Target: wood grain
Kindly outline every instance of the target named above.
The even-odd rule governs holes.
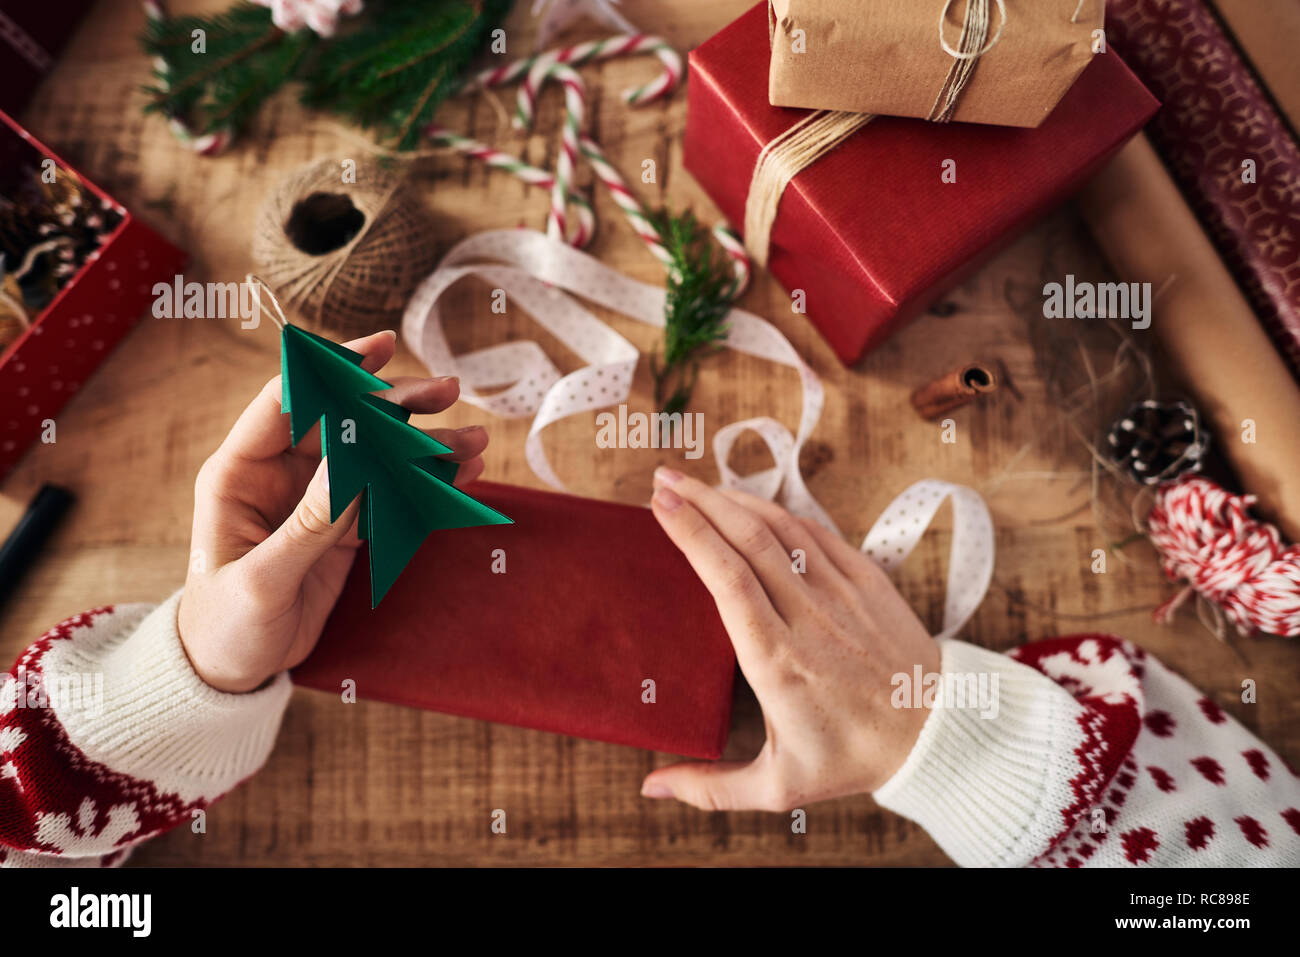
[[[914,479],[935,476],[980,487],[995,514],[999,554],[995,583],[966,636],[996,650],[1055,634],[1103,630],[1127,636],[1169,662],[1294,763],[1300,762],[1300,706],[1295,702],[1300,650],[1280,639],[1217,641],[1186,611],[1168,629],[1152,625],[1149,610],[1171,594],[1144,542],[1111,554],[1107,574],[1092,573],[1092,551],[1114,543],[1118,528],[1099,529],[1089,505],[1086,453],[1048,398],[1048,382],[1088,361],[1107,369],[1116,345],[1097,329],[1080,333],[1081,351],[1056,364],[1041,349],[1042,317],[1016,308],[1040,293],[1044,271],[1100,277],[1105,268],[1069,208],[1040,225],[855,369],[843,369],[776,282],[761,273],[742,304],[776,322],[826,383],[827,406],[804,463],[810,486],[850,538],[859,541],[885,503]],[[808,807],[807,834],[794,835],[785,815],[703,813],[638,797],[640,778],[669,756],[373,703],[344,705],[326,694],[296,691],[268,767],[209,812],[207,834],[174,831],[136,852],[134,862],[153,865],[402,864],[946,864],[946,858],[921,830],[858,797]],[[9,528],[41,481],[61,482],[79,493],[75,511],[0,619],[0,652],[11,657],[56,620],[103,602],[158,601],[180,585],[185,575],[194,474],[255,390],[278,369],[272,328],[248,332],[223,321],[144,319],[59,418],[58,443],[32,451],[2,487],[0,529]],[[302,110],[290,93],[276,98],[228,155],[202,160],[178,146],[159,118],[141,114],[149,66],[135,44],[143,17],[133,0],[100,0],[24,118],[29,127],[137,213],[192,253],[186,279],[231,281],[247,272],[253,214],[265,193],[289,170],[316,157],[361,155],[358,134]],[[592,100],[591,130],[617,166],[630,173],[655,158],[659,182],[639,187],[647,203],[692,206],[710,222],[718,213],[680,164],[686,97],[627,111],[617,93],[653,74],[654,60],[640,59],[584,68]],[[484,228],[543,224],[546,197],[457,157],[421,161],[417,181],[447,243]],[[550,460],[576,493],[634,503],[648,500],[651,469],[667,454],[596,449],[594,415],[557,423],[545,435]],[[730,353],[709,361],[694,400],[710,428],[744,416],[769,413],[794,426],[799,410],[793,374]],[[911,410],[907,397],[917,385],[973,357],[1001,360],[1015,388],[955,414],[958,441],[949,445]],[[686,51],[742,13],[749,1],[626,0],[625,13]],[[487,99],[448,105],[443,121],[550,166],[561,112],[553,90],[542,101],[537,132],[520,138]],[[519,315],[492,316],[481,289],[462,290],[450,333],[458,349],[520,336],[538,339],[567,373],[577,362]],[[941,524],[899,574],[900,588],[929,624],[940,621],[947,536]],[[592,251],[625,274],[659,283],[663,274],[603,194],[595,194],[602,227]],[[538,486],[521,456],[527,421],[492,421],[487,478]],[[751,693],[740,688],[729,757],[751,755],[761,743],[762,721]],[[529,5],[521,3],[509,23],[511,53],[531,48]],[[648,351],[655,345],[652,332],[615,317],[616,328]],[[648,368],[635,382],[633,408],[651,407]],[[717,472],[708,456],[678,465],[709,479]],[[1258,704],[1240,703],[1241,682],[1258,682]],[[457,427],[477,420],[468,406],[443,417]],[[507,834],[489,831],[494,809],[507,811]],[[404,349],[395,362],[398,374],[421,371]],[[750,449],[741,458],[761,466],[763,455]],[[225,3],[178,4],[186,12]],[[601,34],[580,27],[575,40]]]

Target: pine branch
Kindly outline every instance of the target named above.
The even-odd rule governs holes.
[[[388,144],[402,150],[417,147],[421,130],[432,121],[437,108],[453,93],[470,59],[478,53],[511,6],[510,0],[387,0],[351,34],[325,47],[311,73],[303,99],[310,106],[332,109],[365,128],[375,128]]]
[[[218,16],[151,19],[141,42],[145,50],[164,64],[162,71],[155,71],[157,85],[146,88],[152,100],[146,110],[185,120],[197,133],[209,133],[227,125],[236,129],[245,125],[265,100],[292,78],[315,42],[316,36],[308,30],[287,34],[272,25],[269,9],[241,2]],[[202,37],[201,53],[194,50],[196,35]]]
[[[725,257],[711,244],[708,230],[699,223],[690,210],[675,216],[665,210],[652,217],[662,243],[671,256],[666,294],[664,366],[660,368],[652,356],[651,367],[654,378],[656,403],[663,412],[684,412],[698,376],[700,358],[719,349],[729,330],[726,321],[734,294],[735,282]]]
[[[144,49],[165,66],[155,73],[156,84],[146,88],[151,100],[147,110],[180,119],[201,135],[227,126],[237,131],[251,119],[263,103],[290,80],[304,80],[303,101],[310,106],[333,111],[366,128],[375,127],[399,149],[412,149],[439,106],[456,88],[466,67],[507,13],[513,0],[369,0],[360,19],[344,22],[340,35],[325,42],[306,29],[287,34],[273,26],[269,9],[241,1],[219,16],[151,19],[141,41]],[[195,32],[202,32],[204,52],[194,52]]]

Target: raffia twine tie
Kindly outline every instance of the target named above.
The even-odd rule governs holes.
[[[764,146],[755,164],[745,208],[744,237],[746,248],[757,265],[767,266],[771,234],[784,191],[796,175],[828,153],[874,118],[874,114],[822,110],[813,112]],[[945,0],[939,15],[939,40],[941,48],[954,59],[927,119],[936,122],[949,122],[961,95],[974,74],[979,58],[989,52],[1001,39],[1006,23],[1005,0],[968,0],[957,48],[951,46],[944,35],[945,18],[954,0]],[[996,4],[1001,23],[991,39],[987,35],[992,21],[991,4]]]

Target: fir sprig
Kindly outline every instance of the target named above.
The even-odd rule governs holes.
[[[210,17],[150,18],[142,42],[145,50],[166,64],[165,71],[155,70],[156,85],[146,88],[152,101],[146,110],[184,120],[201,135],[224,128],[239,129],[249,121],[261,104],[292,78],[318,38],[309,29],[287,34],[272,25],[270,9],[240,2],[226,12]]]
[[[242,1],[216,16],[151,19],[141,41],[146,51],[166,65],[148,91],[152,101],[146,109],[183,120],[199,134],[242,129],[267,99],[291,80],[302,81],[305,104],[335,112],[362,126],[377,129],[389,146],[411,150],[441,103],[457,88],[464,70],[508,12],[513,0],[369,0],[359,20],[345,21],[338,37],[323,41],[309,29],[286,33],[273,26],[269,9]],[[204,50],[194,51],[196,31],[202,31]]]
[[[377,128],[389,145],[402,150],[417,146],[421,130],[431,122],[439,105],[455,90],[464,66],[480,49],[508,11],[512,0],[391,0],[358,25],[353,32],[326,46],[319,55],[303,97],[306,105],[331,109],[365,128]]]
[[[651,362],[657,406],[666,413],[681,412],[686,408],[698,376],[700,358],[719,349],[729,330],[726,320],[735,294],[736,283],[725,257],[711,243],[708,230],[699,223],[691,211],[675,215],[665,210],[651,216],[662,244],[671,256],[666,292],[665,339],[663,367],[653,356]]]

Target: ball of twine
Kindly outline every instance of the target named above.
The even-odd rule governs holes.
[[[259,273],[282,301],[296,309],[304,320],[319,331],[350,339],[395,325],[416,285],[433,269],[438,257],[433,227],[410,190],[403,170],[366,158],[355,162],[355,181],[344,182],[344,173],[353,165],[340,159],[323,159],[299,169],[271,191],[257,215],[252,249]]]

